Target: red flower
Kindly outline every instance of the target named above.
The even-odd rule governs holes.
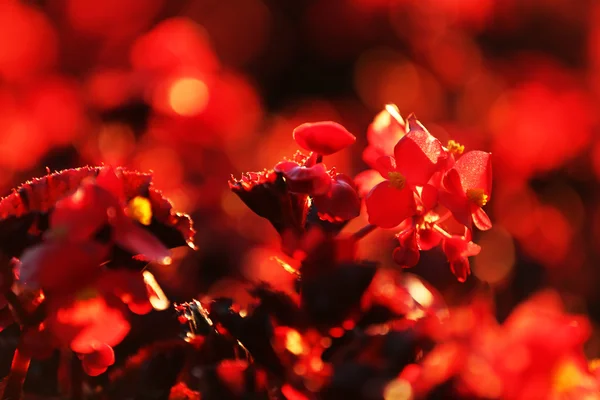
[[[378,114],[368,128],[367,135],[368,144],[363,153],[363,160],[374,169],[379,158],[383,156],[393,156],[394,147],[403,136],[406,135],[408,128],[397,107],[392,104],[388,104],[383,111]]]
[[[415,117],[411,115],[409,122],[411,129],[397,144],[394,149],[394,157],[381,157],[377,163],[378,170],[386,180],[375,186],[367,196],[366,203],[370,223],[383,228],[393,228],[409,217],[417,214],[417,205],[414,197],[418,187],[424,187],[435,172],[442,168],[447,156],[440,142],[421,126]]]
[[[293,136],[299,146],[306,150],[314,152],[321,155],[331,155],[355,143],[356,137],[349,132],[340,124],[330,121],[322,121],[324,122],[308,123],[302,124],[294,129]]]
[[[447,172],[443,180],[445,191],[439,192],[439,201],[450,210],[459,222],[470,228],[472,220],[476,227],[482,230],[491,229],[491,221],[481,207],[487,203],[491,195],[492,175],[491,154],[483,151],[470,151],[459,158],[452,169]]]
[[[450,267],[453,273],[460,282],[464,282],[470,273],[470,267],[468,257],[479,254],[481,247],[474,243],[465,239],[465,238],[457,236],[442,239],[442,248],[450,264]]]
[[[130,217],[136,217],[143,225],[149,225],[151,216],[151,204],[149,200],[141,200],[141,206],[148,209],[141,211],[147,215],[135,215],[138,210],[129,210],[133,215],[129,216],[126,212],[127,205],[124,184],[112,168],[102,168],[95,181],[84,181],[79,189],[71,195],[57,202],[55,209],[50,218],[50,229],[46,234],[46,238],[52,238],[58,235],[70,241],[90,240],[93,234],[106,224],[112,229],[112,237],[116,244],[136,255],[141,255],[149,261],[161,262],[169,259],[170,252],[157,238]]]
[[[34,232],[42,242],[23,250],[17,273],[18,283],[23,290],[24,310],[42,309],[44,314],[35,316],[44,322],[32,328],[28,348],[38,354],[47,354],[44,350],[65,346],[82,355],[83,368],[92,375],[101,374],[115,359],[110,347],[119,344],[129,331],[128,310],[138,313],[145,313],[168,302],[155,283],[147,283],[147,271],[143,275],[135,271],[116,269],[138,263],[128,258],[113,258],[115,245],[136,255],[136,259],[151,260],[161,263],[170,263],[170,250],[152,233],[154,229],[169,242],[178,245],[190,243],[193,230],[188,216],[172,212],[172,206],[159,192],[151,187],[151,176],[107,167],[68,170],[26,183],[16,193],[2,200],[0,206],[5,218],[27,218],[28,213],[48,214],[49,226],[41,236],[39,230]],[[162,302],[151,302],[158,297]]]

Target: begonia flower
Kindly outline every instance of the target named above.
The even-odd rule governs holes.
[[[405,120],[401,116],[397,107],[392,104],[388,104],[374,119],[372,123],[368,126],[367,135],[368,145],[363,152],[363,160],[372,168],[376,168],[376,164],[378,159],[383,156],[393,156],[395,146],[402,137],[407,133],[408,127]]]
[[[461,156],[456,162],[452,169],[447,172],[443,180],[444,189],[439,194],[439,201],[451,211],[456,219],[469,228],[472,221],[479,230],[487,230],[491,228],[491,222],[482,207],[487,204],[491,195],[492,175],[491,154],[483,151],[470,151]]]
[[[456,236],[442,239],[442,248],[450,264],[451,270],[460,282],[464,282],[471,272],[468,257],[477,255],[481,251],[481,247],[474,243],[462,237]]]
[[[411,129],[407,135],[403,136],[394,148],[394,157],[383,156],[377,160],[377,169],[385,180],[374,187],[367,196],[366,201],[369,222],[382,228],[393,228],[406,219],[416,214],[417,210],[417,204],[415,200],[415,193],[418,186],[422,188],[427,184],[432,175],[441,168],[447,156],[442,147],[441,143],[421,126],[413,115],[409,120]]]

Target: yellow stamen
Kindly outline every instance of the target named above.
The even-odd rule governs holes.
[[[150,201],[146,197],[137,196],[131,200],[128,204],[128,209],[130,217],[136,220],[144,225],[150,225],[152,217],[152,207]]]
[[[468,199],[472,202],[480,207],[482,207],[487,204],[489,198],[487,194],[485,194],[484,190],[480,188],[475,188],[477,189],[468,189],[466,193]]]
[[[404,187],[406,182],[406,178],[399,172],[394,171],[392,172],[388,172],[388,177],[390,186],[399,190],[402,190]]]
[[[465,146],[453,140],[449,140],[447,146],[448,151],[451,153],[455,154],[460,155],[464,152]]]

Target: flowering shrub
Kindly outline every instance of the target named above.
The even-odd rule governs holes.
[[[429,268],[421,253],[442,252],[457,282],[471,283],[469,258],[482,250],[473,240],[475,232],[493,228],[484,208],[491,199],[492,178],[491,153],[470,149],[451,139],[445,146],[412,115],[405,120],[391,104],[369,126],[364,161],[372,168],[353,178],[326,164],[329,156],[344,151],[358,139],[344,127],[332,121],[301,124],[291,134],[301,150],[259,172],[249,172],[230,179],[229,188],[253,212],[268,221],[280,236],[281,251],[272,251],[270,269],[283,271],[286,279],[272,283],[268,279],[248,280],[231,274],[232,281],[243,281],[248,298],[212,295],[172,304],[152,272],[165,279],[169,267],[192,261],[197,255],[191,218],[174,211],[171,204],[153,184],[152,175],[108,166],[79,168],[52,173],[25,183],[0,201],[0,274],[3,327],[19,326],[19,339],[9,376],[4,380],[3,399],[19,398],[33,359],[47,359],[60,352],[60,365],[69,360],[71,375],[59,379],[74,398],[82,398],[82,384],[101,374],[107,378],[86,396],[93,398],[123,398],[122,383],[143,372],[146,364],[159,361],[164,398],[177,399],[406,399],[600,399],[597,363],[587,363],[582,349],[592,330],[587,318],[566,313],[559,296],[552,291],[540,292],[515,309],[502,324],[496,320],[490,294],[483,283],[476,284],[470,300],[450,308],[435,287],[406,268]],[[132,333],[135,317],[155,310],[163,311],[174,330],[122,360],[114,350]],[[391,256],[397,265],[388,267],[358,256],[364,240],[379,228],[398,241]],[[364,214],[368,224],[352,233],[348,226]]]

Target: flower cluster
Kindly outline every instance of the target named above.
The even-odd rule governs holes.
[[[590,322],[583,316],[566,314],[558,293],[547,291],[535,295],[517,307],[503,324],[499,324],[493,316],[490,301],[479,298],[471,304],[451,310],[449,317],[443,321],[430,319],[422,321],[422,332],[433,339],[435,347],[417,363],[407,365],[399,376],[396,382],[410,382],[416,398],[424,398],[436,391],[441,391],[449,398],[529,399],[533,398],[556,399],[597,399],[600,388],[593,365],[588,365],[583,352],[583,345],[591,334]],[[448,385],[453,379],[455,384]]]
[[[242,277],[228,270],[222,274],[234,295],[204,293],[168,309],[170,303],[151,273],[145,269],[148,263],[166,269],[168,264],[196,263],[198,255],[193,243],[194,232],[189,217],[173,212],[171,205],[152,185],[152,175],[107,167],[70,169],[25,183],[0,202],[0,299],[10,322],[19,322],[20,339],[3,397],[17,396],[31,359],[49,357],[55,349],[73,352],[89,377],[106,373],[108,383],[98,392],[114,398],[125,394],[111,391],[137,372],[143,385],[153,386],[155,379],[144,375],[144,365],[162,375],[162,398],[179,399],[376,399],[510,399],[596,399],[600,390],[597,367],[586,362],[582,347],[591,335],[591,323],[584,317],[567,314],[558,295],[543,291],[515,309],[504,323],[497,322],[486,287],[473,278],[470,285],[452,284],[473,289],[471,300],[449,307],[449,299],[421,277],[404,270],[421,262],[421,252],[440,246],[459,282],[465,282],[470,272],[468,257],[477,254],[481,248],[471,240],[474,228],[487,231],[492,225],[483,208],[491,196],[491,154],[481,151],[468,151],[454,140],[443,146],[413,115],[404,120],[391,104],[370,124],[363,158],[372,169],[353,178],[325,165],[325,158],[352,145],[357,139],[340,124],[329,121],[301,124],[291,134],[301,150],[261,172],[250,172],[229,181],[229,187],[253,212],[269,221],[281,237],[281,251],[268,249],[269,267],[285,276],[269,281],[270,274]],[[164,335],[120,364],[113,347],[122,342],[134,324],[129,314],[146,314],[153,310],[169,310]],[[361,240],[377,228],[397,230],[393,269],[358,257]],[[353,233],[345,233],[349,221],[359,217],[363,209],[369,224]],[[211,268],[199,262],[191,268]],[[176,275],[176,267],[164,276]]]
[[[13,310],[17,321],[22,325],[24,338],[19,353],[38,358],[50,357],[54,348],[69,348],[80,356],[84,370],[91,375],[98,375],[114,362],[113,346],[118,345],[129,331],[128,311],[144,315],[154,308],[166,309],[169,303],[149,272],[140,272],[150,260],[167,265],[171,261],[169,247],[192,244],[193,231],[190,219],[185,215],[174,213],[169,202],[151,185],[151,175],[108,167],[85,168],[54,173],[24,184],[12,194],[0,201],[1,231],[11,239],[2,242],[0,252],[14,259],[4,271],[3,282],[14,275],[11,285],[5,285],[3,294]]]
[[[366,194],[366,205],[370,223],[383,228],[396,228],[400,231],[397,235],[399,245],[394,252],[394,259],[404,267],[413,267],[419,260],[420,250],[428,250],[440,244],[450,264],[452,271],[460,281],[465,281],[470,272],[468,257],[479,253],[480,247],[471,241],[473,226],[481,230],[491,229],[490,219],[482,208],[490,200],[492,181],[491,153],[476,150],[464,152],[465,147],[451,140],[445,148],[412,114],[405,122],[394,106],[388,105],[372,124],[369,131],[369,145],[363,155],[366,162],[372,167],[373,171],[364,173],[357,179],[365,191],[372,183],[375,172],[379,174],[378,182]]]
[[[356,138],[342,126],[333,122],[328,121],[301,125],[294,130],[293,135],[299,146],[311,152],[307,155],[299,151],[291,158],[283,160],[270,169],[259,172],[244,173],[240,179],[232,178],[229,183],[231,189],[257,214],[269,220],[279,233],[290,231],[298,234],[305,231],[309,211],[313,210],[319,220],[337,224],[341,224],[359,215],[361,203],[355,184],[351,178],[333,168],[328,170],[323,162],[323,156],[335,153],[354,143]]]

